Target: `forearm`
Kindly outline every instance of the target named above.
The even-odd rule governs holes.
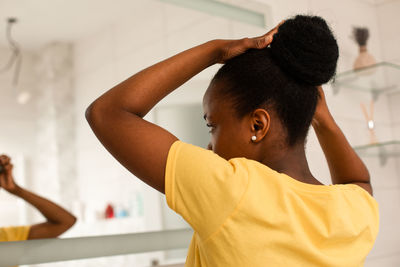
[[[47,220],[49,222],[56,224],[68,224],[72,225],[75,223],[76,219],[74,216],[63,208],[50,201],[24,189],[18,186],[13,194],[18,197],[23,199],[29,203],[37,209]]]
[[[338,126],[330,114],[326,114],[324,117],[313,121],[313,127],[326,158],[330,171],[333,184],[362,183],[370,183],[370,178],[369,173],[365,165],[355,152]]]
[[[119,111],[123,110],[143,118],[147,113],[152,108],[163,98],[175,89],[206,68],[218,61],[220,51],[218,42],[225,42],[222,40],[214,40],[190,49],[154,65],[136,74],[113,88],[97,99],[92,105],[99,105],[103,107],[107,107],[108,112]]]

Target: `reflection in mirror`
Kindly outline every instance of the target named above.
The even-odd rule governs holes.
[[[17,84],[13,84],[14,68],[0,73],[0,122],[1,126],[0,153],[9,154],[14,165],[14,178],[18,185],[60,205],[77,218],[77,222],[62,237],[90,236],[182,228],[189,226],[167,207],[164,197],[134,177],[109,155],[92,133],[84,117],[85,109],[96,97],[124,79],[146,67],[190,47],[215,38],[232,38],[264,34],[264,28],[222,16],[158,1],[120,1],[118,5],[107,1],[96,1],[88,0],[80,3],[44,1],[42,6],[26,2],[22,6],[10,1],[0,10],[1,19],[0,24],[0,63],[7,62],[12,52],[6,38],[7,18],[12,15],[19,19],[13,26],[12,37],[21,49],[22,63]],[[185,90],[173,94],[162,102],[158,108],[148,114],[147,119],[161,124],[186,141],[205,147],[209,136],[202,117],[202,96],[218,65],[198,75],[184,86]],[[0,188],[1,227],[33,225],[43,222],[44,216],[28,203]],[[125,263],[144,263],[136,266],[148,266],[153,258],[165,263],[182,262],[186,256],[186,249],[139,256],[125,256],[83,261],[80,266],[92,266],[92,262],[117,266],[114,259],[118,258]],[[21,102],[19,96],[21,92],[28,92],[30,97]],[[56,263],[63,267],[69,263]],[[190,125],[187,132],[181,130]],[[97,11],[93,12],[93,6],[97,6]],[[51,262],[45,266],[55,266]],[[182,120],[174,119],[180,115]]]
[[[27,190],[15,182],[13,170],[13,163],[10,157],[6,155],[0,155],[0,189],[3,189],[12,195],[29,204],[39,211],[45,219],[44,222],[32,225],[0,227],[0,242],[9,241],[19,241],[36,239],[53,238],[57,237],[66,231],[74,225],[77,219],[70,213],[58,205],[49,200],[39,196]]]
[[[264,28],[222,14],[209,14],[210,10],[188,8],[161,1],[122,1],[117,5],[108,1],[96,1],[88,0],[81,3],[44,1],[42,6],[26,2],[23,6],[9,1],[0,12],[4,20],[0,21],[0,62],[7,62],[14,50],[10,44],[7,29],[7,17],[14,16],[18,20],[12,25],[11,39],[19,46],[22,63],[18,76],[18,82],[14,83],[14,68],[1,72],[0,121],[1,127],[0,152],[10,155],[14,164],[14,177],[17,184],[45,198],[60,204],[77,218],[76,223],[63,237],[86,236],[157,230],[172,228],[187,227],[178,216],[169,211],[158,193],[134,177],[112,158],[96,139],[84,118],[85,109],[97,96],[141,69],[183,50],[213,38],[230,38],[264,33]],[[183,140],[206,147],[208,135],[202,116],[201,105],[202,95],[218,65],[201,73],[185,85],[186,91],[165,99],[160,107],[146,117],[151,121],[158,121],[179,135],[182,126],[192,122],[192,132],[182,132]],[[0,207],[2,211],[2,221],[0,226],[17,225],[33,225],[43,221],[43,217],[37,209],[0,189]],[[177,113],[195,115],[195,121],[183,116],[181,121],[172,118]],[[21,102],[19,96],[21,92],[28,92],[30,97]],[[193,134],[204,132],[198,142]],[[173,112],[175,103],[179,105],[178,110]],[[236,11],[244,11],[239,5]],[[261,5],[266,11],[269,5]],[[91,8],[97,6],[96,12]]]

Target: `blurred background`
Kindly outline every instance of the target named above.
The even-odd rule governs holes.
[[[250,37],[264,34],[283,19],[298,13],[320,15],[328,21],[338,40],[340,55],[336,81],[324,87],[332,113],[349,140],[366,163],[371,174],[375,197],[380,205],[381,224],[378,239],[366,262],[366,266],[400,266],[400,215],[398,208],[400,201],[400,31],[400,0],[203,0],[87,0],[77,1],[55,0],[0,0],[0,153],[10,154],[14,162],[16,180],[19,184],[64,206],[78,217],[78,223],[62,237],[88,236],[140,232],[184,228],[188,226],[183,220],[168,209],[163,195],[145,185],[122,167],[99,143],[86,122],[84,115],[86,107],[101,94],[126,78],[146,67],[186,49],[212,39]],[[209,138],[208,131],[202,118],[202,97],[211,78],[220,66],[214,66],[199,74],[157,105],[145,118],[165,127],[184,141],[205,147]],[[184,262],[186,250],[144,254],[45,264],[35,266],[145,266]],[[31,224],[42,220],[41,215],[23,202],[0,189],[0,226]],[[325,184],[330,184],[329,170],[312,129],[308,137],[307,153],[310,166],[315,177]],[[12,26],[12,39],[19,44],[19,52],[13,64],[7,64],[15,51],[8,43],[7,20],[10,16],[18,20]],[[369,31],[366,46],[368,54],[363,66],[356,65],[365,57],[356,33],[359,28]]]

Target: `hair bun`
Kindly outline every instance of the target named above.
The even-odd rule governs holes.
[[[314,16],[297,15],[297,16],[286,21],[279,27],[278,31],[275,35],[270,47],[271,54],[274,61],[283,71],[298,81],[309,85],[316,86],[321,85],[329,81],[335,75],[338,56],[338,48],[336,40],[325,20],[320,17]]]

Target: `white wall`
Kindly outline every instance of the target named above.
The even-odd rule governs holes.
[[[400,215],[397,208],[400,202],[400,159],[391,159],[391,163],[396,169],[395,175],[391,172],[382,173],[378,176],[376,176],[375,180],[379,179],[379,187],[377,191],[375,188],[375,194],[380,204],[381,222],[381,231],[376,244],[375,253],[371,255],[370,266],[400,266],[400,252],[399,248],[400,238],[398,227],[400,223]],[[386,3],[377,6],[377,18],[380,34],[382,53],[382,60],[399,64],[400,62],[400,39],[398,27],[399,23],[400,1],[386,1]],[[388,94],[388,106],[391,113],[387,115],[391,120],[391,126],[393,139],[400,140],[400,124],[399,115],[400,93],[397,92]],[[397,77],[397,85],[400,86],[400,79]],[[399,145],[396,150],[399,151]]]
[[[400,36],[398,33],[398,17],[400,9],[400,1],[385,1],[388,3],[382,4],[377,6],[377,15],[380,32],[381,41],[382,49],[382,55],[384,60],[391,61],[400,62],[400,52],[399,48],[400,40]]]

